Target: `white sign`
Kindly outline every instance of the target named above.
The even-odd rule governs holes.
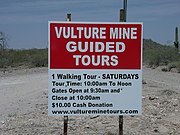
[[[142,100],[142,27],[142,23],[94,23],[60,22],[49,22],[49,83],[48,106],[48,114],[53,116],[70,115],[140,115],[142,107],[141,98]]]

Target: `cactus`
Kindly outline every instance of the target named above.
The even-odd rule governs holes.
[[[69,13],[68,12],[66,21],[71,21],[71,13]]]
[[[174,44],[177,49],[178,49],[179,44],[178,37],[178,27],[176,27],[175,32],[175,40]]]

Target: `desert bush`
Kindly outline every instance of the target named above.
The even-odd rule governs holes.
[[[38,67],[47,66],[48,64],[48,50],[47,48],[45,49],[36,49],[20,50],[10,49],[0,50],[0,68],[8,67],[9,66],[14,67],[23,66],[34,67]],[[165,66],[169,64],[169,68],[172,68],[174,63],[175,61],[175,63],[180,61],[180,55],[178,52],[178,50],[173,47],[169,46],[162,45],[155,42],[150,39],[146,39],[142,41],[144,42],[143,46],[143,63],[152,67],[156,67],[161,65],[165,65]],[[176,65],[177,69],[179,67],[177,63]]]
[[[37,53],[37,54],[32,56],[31,61],[31,65],[34,67],[44,67],[48,65],[48,56],[46,51],[42,51],[41,53]]]
[[[152,41],[153,40],[144,40],[143,59],[144,64],[146,64],[150,66],[154,66],[167,65],[172,62],[180,61],[180,54],[179,54],[177,49],[173,47],[169,46],[164,46]]]
[[[23,50],[19,50],[9,49],[7,50],[2,52],[1,50],[0,53],[0,68],[8,67],[8,66],[12,67],[25,66],[32,67],[36,67],[47,66],[48,64],[48,53],[47,49],[35,49]]]
[[[0,61],[0,68],[6,68],[7,67],[8,59],[4,58],[1,58]]]
[[[172,68],[177,68],[178,72],[180,72],[180,61],[175,61],[177,62],[172,62],[167,65],[167,68],[169,72]]]
[[[8,57],[6,51],[7,50],[0,50],[0,68],[5,68],[8,64],[9,61],[7,57]]]

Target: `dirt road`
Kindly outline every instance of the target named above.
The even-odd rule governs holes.
[[[43,92],[47,92],[47,86],[48,80],[47,69],[24,69],[20,71],[17,71],[13,70],[12,72],[3,74],[4,73],[1,73],[0,86],[0,121],[1,121],[5,120],[7,116],[15,115],[19,113],[24,113],[35,110],[34,109],[36,103],[40,102],[40,98],[43,94]]]
[[[0,134],[4,135],[19,134],[25,135],[28,134],[37,135],[35,134],[44,135],[54,135],[63,133],[63,117],[47,117],[47,86],[48,78],[47,69],[26,69],[20,71],[18,70],[6,74],[0,73]],[[127,135],[170,135],[168,134],[176,135],[180,134],[180,74],[167,72],[162,72],[157,69],[143,68],[143,115],[134,117],[128,116],[124,117],[124,134]],[[70,117],[69,124],[69,134],[86,135],[94,134],[95,135],[100,135],[117,134],[118,130],[118,117],[108,117],[102,116],[96,117],[92,117]]]

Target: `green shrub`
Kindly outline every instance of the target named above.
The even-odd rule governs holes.
[[[172,62],[167,65],[168,71],[169,71],[173,68],[177,68],[178,72],[180,72],[180,61],[175,61],[177,62]]]
[[[44,67],[48,65],[48,58],[46,57],[49,57],[45,54],[44,54],[40,53],[42,54],[37,54],[32,57],[31,65],[35,67]]]
[[[18,50],[10,49],[6,49],[4,50],[0,50],[0,68],[4,68],[9,66],[12,67],[24,66],[33,67],[38,67],[47,66],[48,64],[48,49],[38,49]],[[147,39],[143,40],[143,63],[152,67],[156,67],[161,65],[165,65],[166,67],[168,64],[169,69],[173,68],[174,66],[179,69],[180,68],[179,64],[180,60],[180,55],[178,52],[178,50],[173,47],[167,46],[162,45],[155,42],[150,39]]]
[[[0,50],[0,68],[9,67],[7,66],[14,67],[23,66],[34,67],[38,67],[47,66],[48,64],[48,50],[46,49],[37,49],[21,50],[17,50],[10,49],[6,50],[3,50],[5,51]]]
[[[169,46],[164,46],[152,41],[153,40],[144,40],[144,44],[143,49],[144,47],[143,54],[143,60],[144,64],[146,64],[150,66],[157,66],[155,67],[162,65],[167,65],[172,62],[180,61],[180,54],[179,54],[177,49],[173,47]]]

